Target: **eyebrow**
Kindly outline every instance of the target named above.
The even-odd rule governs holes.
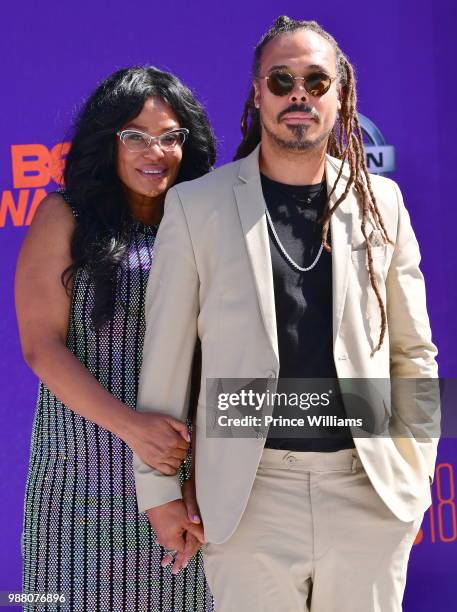
[[[136,129],[145,133],[149,133],[146,127],[140,125],[133,122],[130,122],[123,129]],[[162,129],[161,134],[169,132],[179,128],[179,126],[177,125],[173,125]]]
[[[331,74],[330,73],[327,68],[321,65],[317,64],[312,64],[307,66],[307,69],[312,70],[316,70],[324,72],[327,74]],[[270,72],[274,70],[279,70],[290,69],[290,67],[286,65],[273,65],[273,66],[269,68],[268,72]]]

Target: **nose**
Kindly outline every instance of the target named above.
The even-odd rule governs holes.
[[[294,86],[292,90],[289,95],[290,102],[296,102],[298,101],[305,102],[309,99],[309,95],[304,86],[304,81],[303,77],[294,79]]]
[[[162,159],[166,156],[165,155],[158,143],[152,143],[150,144],[152,145],[143,151],[143,156],[149,159],[153,159],[155,160]]]

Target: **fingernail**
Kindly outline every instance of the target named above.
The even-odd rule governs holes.
[[[199,516],[197,515],[193,515],[192,518],[193,521],[197,523],[200,523],[201,520]]]
[[[182,566],[182,568],[185,568],[183,569],[187,568],[188,562],[185,562]]]

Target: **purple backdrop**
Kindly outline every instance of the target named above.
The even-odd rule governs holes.
[[[151,63],[172,71],[193,88],[206,105],[219,140],[218,164],[229,161],[239,140],[239,118],[249,83],[249,69],[255,42],[278,14],[316,20],[334,35],[357,68],[360,112],[374,121],[396,153],[396,179],[401,187],[422,249],[422,269],[427,280],[428,304],[434,339],[439,348],[440,376],[457,376],[455,304],[456,300],[454,227],[456,218],[450,162],[456,134],[452,107],[455,101],[456,3],[451,0],[386,0],[376,5],[360,0],[328,0],[315,9],[298,0],[215,3],[208,0],[189,2],[180,0],[163,5],[139,0],[135,3],[112,1],[65,3],[52,0],[38,5],[28,0],[4,6],[0,42],[2,65],[2,105],[0,139],[0,215],[1,367],[0,371],[2,406],[0,414],[1,493],[0,518],[0,590],[20,590],[20,538],[23,494],[37,382],[21,358],[13,305],[13,278],[15,262],[33,202],[56,186],[44,177],[39,185],[26,176],[21,179],[20,158],[13,166],[12,152],[20,157],[32,152],[49,155],[45,149],[11,149],[20,145],[41,145],[50,149],[65,139],[77,106],[98,81],[116,69],[127,65]],[[456,609],[457,589],[455,577],[457,526],[454,498],[457,464],[457,442],[443,439],[439,453],[439,469],[433,489],[434,503],[426,517],[411,559],[405,603],[406,612],[445,611]]]

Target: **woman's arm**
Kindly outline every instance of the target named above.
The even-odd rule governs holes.
[[[71,263],[70,244],[75,222],[71,209],[58,194],[50,194],[40,205],[21,249],[17,265],[15,284],[16,308],[22,349],[25,360],[34,372],[57,397],[72,410],[118,436],[131,446],[148,463],[166,474],[174,474],[185,456],[188,445],[188,434],[186,425],[171,417],[136,413],[108,392],[80,362],[66,346],[66,341],[70,304],[70,299],[61,281],[62,271]]]

